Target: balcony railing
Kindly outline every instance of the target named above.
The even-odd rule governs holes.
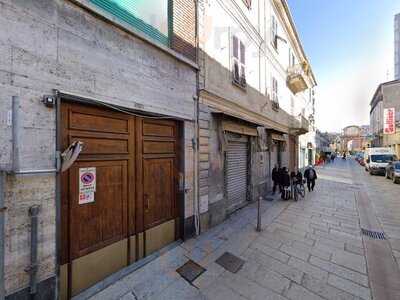
[[[287,85],[291,91],[295,94],[296,94],[310,88],[310,87],[307,82],[307,76],[308,70],[305,64],[303,63],[304,64],[299,64],[292,66],[287,69]]]

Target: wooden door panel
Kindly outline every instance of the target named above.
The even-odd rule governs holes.
[[[141,207],[143,215],[143,223],[138,220],[138,228],[146,230],[176,217],[176,198],[177,169],[177,122],[170,120],[156,120],[152,119],[138,118],[136,125],[137,135],[137,140],[138,158],[137,162],[138,170],[138,199],[142,199],[142,203],[138,202]]]
[[[74,141],[79,141],[83,142],[83,148],[81,154],[129,154],[129,140],[127,139],[105,138],[107,137],[87,137],[76,135],[78,136],[71,136],[71,143]]]
[[[70,188],[71,210],[71,227],[70,238],[72,242],[72,258],[76,258],[91,252],[126,237],[126,227],[127,179],[127,161],[108,161],[106,162],[79,162],[70,170],[71,182]],[[95,167],[97,180],[96,185],[95,200],[93,203],[79,204],[79,168],[85,168],[88,167]]]
[[[70,239],[72,242],[72,258],[76,258],[89,253],[121,239],[127,236],[127,211],[126,207],[127,203],[127,161],[117,161],[97,162],[77,162],[70,171],[70,191],[71,211],[70,215],[71,225]],[[95,167],[97,180],[96,185],[95,200],[93,203],[79,204],[79,168],[84,168],[87,167]]]
[[[150,228],[170,219],[173,217],[174,199],[175,201],[174,190],[174,158],[157,158],[155,159],[144,159],[143,164],[143,183],[144,205],[144,221],[145,229]]]
[[[71,105],[70,113],[69,118],[70,129],[82,130],[87,131],[94,131],[106,133],[121,133],[128,134],[130,130],[129,125],[129,121],[130,117],[128,115],[122,114],[107,110],[97,108],[93,107],[87,107],[80,105]]]
[[[161,120],[145,120],[143,123],[143,135],[146,136],[170,137],[174,138],[175,136],[175,122],[171,121]]]

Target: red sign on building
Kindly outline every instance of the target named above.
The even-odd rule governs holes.
[[[385,108],[384,111],[384,134],[394,134],[396,129],[395,124],[395,108]]]

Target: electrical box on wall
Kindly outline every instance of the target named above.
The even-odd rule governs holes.
[[[42,97],[42,102],[46,107],[53,108],[55,106],[56,102],[56,97],[52,95],[46,95]]]

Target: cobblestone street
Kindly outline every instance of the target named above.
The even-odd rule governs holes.
[[[334,163],[318,169],[318,178],[315,192],[307,193],[305,199],[298,202],[277,200],[272,202],[263,201],[262,233],[255,232],[256,218],[256,204],[250,205],[230,217],[227,221],[196,238],[186,241],[95,295],[92,299],[298,299],[400,299],[400,294],[395,285],[383,281],[387,278],[378,274],[382,271],[392,279],[398,278],[399,266],[391,264],[394,256],[400,264],[400,206],[399,197],[400,185],[395,185],[383,177],[371,176],[353,161],[337,159]],[[366,192],[374,211],[370,211],[384,230],[387,240],[378,241],[382,243],[390,243],[387,257],[383,257],[382,266],[388,261],[393,269],[374,271],[374,252],[366,251],[366,237],[361,235],[362,214],[356,197],[361,190]],[[191,258],[207,270],[191,284],[184,280],[175,270]],[[225,252],[229,252],[242,258],[245,262],[242,268],[235,274],[224,269],[214,261]],[[376,277],[382,277],[380,282]]]

